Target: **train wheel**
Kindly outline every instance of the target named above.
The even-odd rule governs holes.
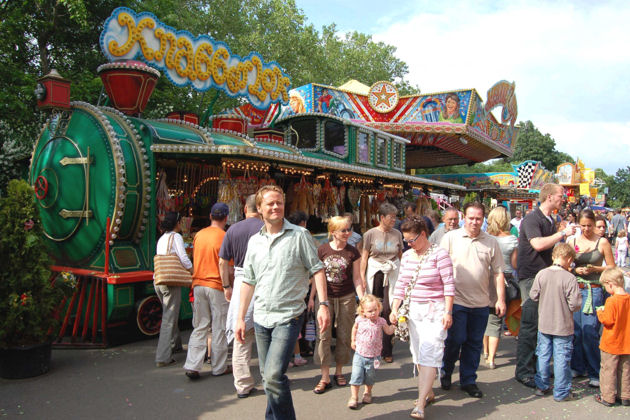
[[[136,321],[139,331],[146,336],[153,336],[159,334],[161,324],[162,312],[162,306],[157,296],[153,295],[144,298],[137,303],[136,317]]]

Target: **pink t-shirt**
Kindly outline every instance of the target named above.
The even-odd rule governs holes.
[[[362,316],[358,316],[355,321],[357,325],[356,340],[356,352],[365,357],[375,357],[380,356],[382,349],[382,344],[383,326],[387,325],[386,320],[380,316],[375,323]]]

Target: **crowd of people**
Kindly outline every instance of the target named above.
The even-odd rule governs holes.
[[[318,247],[307,229],[304,214],[285,217],[284,194],[281,188],[268,184],[246,200],[244,219],[225,230],[229,208],[223,203],[213,204],[210,214],[211,225],[195,234],[192,263],[184,250],[177,213],[167,213],[157,248],[158,255],[174,252],[192,273],[193,324],[184,371],[191,380],[198,379],[209,348],[213,375],[233,374],[237,397],[246,399],[256,388],[250,365],[255,342],[267,404],[266,419],[295,419],[287,368],[304,363],[297,338],[304,335],[304,319],[312,312],[318,330],[312,357],[322,372],[312,391],[321,395],[333,386],[350,386],[349,409],[372,403],[379,364],[393,362],[394,337],[408,343],[417,377],[418,397],[409,416],[421,420],[435,397],[433,385],[437,376],[443,391],[450,391],[455,364],[459,364],[459,388],[475,399],[484,397],[476,382],[481,359],[493,369],[507,311],[521,310],[514,377],[541,398],[552,392],[556,402],[575,399],[571,389],[572,378],[588,376],[590,386],[600,388],[596,401],[607,406],[630,405],[630,300],[620,266],[626,265],[628,221],[619,211],[609,220],[587,208],[575,215],[572,208],[565,207],[563,187],[548,183],[540,189],[539,203],[524,216],[519,209],[511,220],[507,209],[499,205],[488,213],[481,202],[468,202],[462,209],[446,208],[439,223],[437,214],[417,215],[413,203],[404,207],[405,220],[397,220],[398,208],[386,202],[378,210],[378,225],[361,235],[353,231],[352,215],[335,216],[328,221],[328,240]],[[155,366],[162,367],[175,363],[172,354],[182,348],[177,323],[181,292],[179,287],[155,286],[164,308]],[[228,366],[228,342],[233,341],[232,366]],[[350,381],[342,369],[352,360]],[[553,386],[549,376],[552,357],[554,373]]]

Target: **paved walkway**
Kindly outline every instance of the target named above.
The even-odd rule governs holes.
[[[42,377],[20,380],[0,380],[0,418],[40,419],[263,419],[266,400],[262,390],[242,401],[236,398],[231,376],[213,377],[208,372],[198,381],[193,382],[186,378],[181,367],[185,360],[185,353],[175,354],[178,364],[166,368],[156,369],[153,360],[157,339],[151,339],[102,350],[54,350],[52,370]],[[596,390],[587,387],[585,378],[574,382],[574,389],[581,397],[578,401],[557,404],[551,397],[539,398],[512,378],[516,341],[512,336],[501,340],[495,371],[480,366],[478,383],[485,396],[478,401],[459,390],[457,372],[453,376],[452,391],[442,391],[436,381],[436,403],[426,410],[427,419],[474,419],[484,417],[494,419],[579,419],[630,418],[630,407],[607,408],[593,401]],[[354,412],[346,408],[350,388],[333,388],[321,396],[311,392],[318,379],[318,370],[311,360],[306,366],[290,369],[289,374],[298,419],[407,419],[417,393],[408,346],[403,343],[396,343],[394,364],[383,364],[377,373],[378,381],[374,388],[375,402]],[[254,369],[258,377],[257,359]]]

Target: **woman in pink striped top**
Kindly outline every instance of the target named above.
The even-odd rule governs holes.
[[[414,362],[419,368],[418,399],[415,407],[411,414],[412,418],[424,418],[424,406],[434,400],[432,386],[437,370],[441,366],[445,340],[452,321],[452,308],[455,289],[452,263],[447,251],[430,243],[428,229],[423,218],[413,217],[404,221],[401,226],[404,240],[410,247],[402,256],[398,279],[396,283],[390,320],[393,324],[398,322],[398,311],[405,299],[405,293],[410,282],[416,282],[410,292],[408,318],[410,348]]]

